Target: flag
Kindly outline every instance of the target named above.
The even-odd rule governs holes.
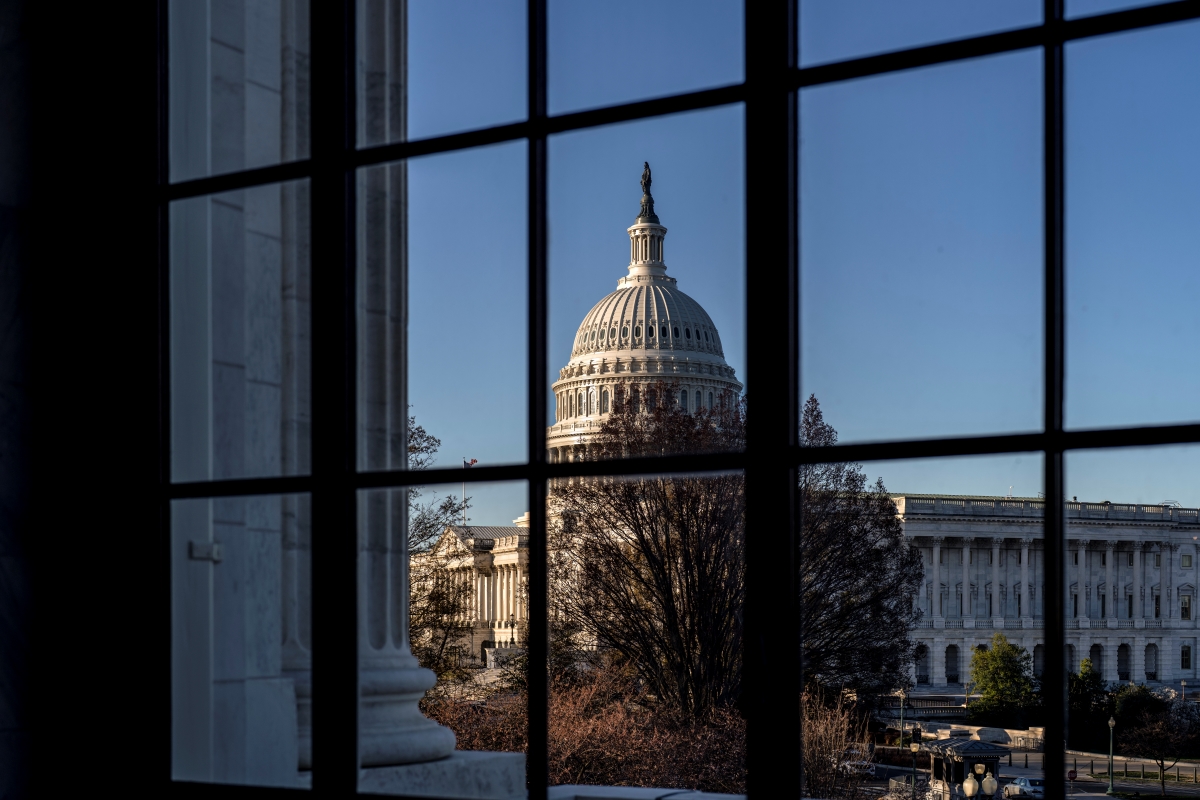
[[[464,468],[468,468],[478,463],[477,459],[473,458],[468,462],[465,458],[463,462],[464,464]]]

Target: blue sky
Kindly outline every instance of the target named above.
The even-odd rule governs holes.
[[[816,392],[843,441],[1020,431],[1041,425],[1041,55],[1028,51],[806,90],[801,100],[802,376],[804,392]],[[1200,390],[1199,321],[1189,308],[1200,270],[1200,86],[1200,25],[1191,23],[1073,44],[1068,49],[1068,425],[1089,426],[1193,420]],[[411,397],[418,419],[443,440],[444,464],[465,456],[496,464],[524,459],[525,147],[519,143],[413,161],[410,171]],[[550,378],[566,362],[575,328],[591,306],[614,288],[628,261],[626,229],[636,214],[641,161],[650,160],[670,272],[715,318],[732,362],[753,396],[761,385],[744,373],[744,252],[743,167],[742,110],[730,107],[562,135],[550,141]],[[741,10],[733,2],[582,3],[550,0],[549,107],[556,113],[734,82],[742,79]],[[410,3],[410,132],[415,138],[520,119],[526,109],[523,4],[441,1]],[[802,3],[802,61],[815,63],[1036,23],[1040,12],[1037,0],[965,4],[950,0],[912,2],[901,15],[885,0],[824,0]],[[1085,498],[1200,505],[1194,448],[1070,456],[1067,492]],[[1034,455],[867,465],[897,491],[1034,495],[1041,490],[1041,458]],[[526,510],[524,485],[477,490],[472,522],[503,525]],[[1071,15],[1135,5],[1104,0],[1071,0]]]

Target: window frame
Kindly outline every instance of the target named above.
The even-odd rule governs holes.
[[[546,686],[547,631],[545,505],[548,480],[575,476],[737,470],[745,473],[748,529],[770,530],[771,536],[748,540],[744,683],[750,796],[799,796],[801,776],[794,757],[799,745],[800,630],[793,630],[780,647],[756,647],[757,640],[780,640],[774,620],[799,618],[796,475],[800,464],[1039,452],[1045,456],[1045,640],[1065,642],[1065,451],[1200,442],[1200,424],[1066,430],[1064,423],[1064,45],[1069,41],[1200,18],[1200,0],[1184,0],[1067,20],[1063,0],[1044,0],[1041,24],[803,68],[798,67],[798,0],[745,4],[745,78],[742,83],[552,116],[547,113],[547,0],[528,0],[528,116],[521,122],[417,140],[359,148],[355,136],[355,1],[311,3],[311,156],[303,160],[173,183],[168,179],[166,0],[159,0],[156,61],[158,174],[154,195],[157,212],[159,455],[157,497],[161,536],[166,537],[172,500],[306,492],[312,496],[313,595],[321,599],[322,614],[313,615],[314,753],[313,797],[354,795],[358,789],[357,553],[355,539],[330,532],[357,529],[355,494],[362,489],[468,482],[527,481],[530,517],[529,640],[532,686]],[[1030,433],[909,440],[802,449],[799,445],[799,228],[798,93],[805,88],[1037,47],[1043,51],[1044,419],[1042,430]],[[746,272],[746,340],[778,343],[747,352],[747,372],[778,380],[784,400],[756,406],[753,413],[773,422],[750,426],[744,453],[631,459],[618,462],[548,462],[544,438],[548,412],[547,329],[547,138],[556,133],[733,104],[745,107],[745,197],[754,199],[754,235],[746,239],[746,263],[780,265]],[[527,462],[515,465],[421,471],[359,472],[355,455],[356,374],[354,214],[356,169],[366,166],[522,139],[528,144]],[[170,476],[168,264],[168,204],[177,200],[307,177],[311,186],[311,250],[312,272],[312,474],[299,476],[172,483]],[[547,696],[530,691],[528,773],[531,800],[545,800],[547,785]],[[1046,741],[1064,741],[1067,722],[1063,647],[1046,647],[1044,673],[1064,675],[1063,681],[1045,681]],[[168,793],[264,796],[279,790],[173,782],[169,764],[153,766]],[[1044,754],[1047,775],[1064,774],[1064,752],[1051,748]],[[1046,800],[1064,798],[1064,782],[1047,781]],[[154,699],[170,716],[170,679]],[[170,630],[156,641],[169,654]]]

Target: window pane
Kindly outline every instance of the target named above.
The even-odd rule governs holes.
[[[1066,18],[1080,17],[1158,4],[1165,0],[1066,0]]]
[[[309,351],[310,314],[309,277],[309,182],[305,180],[177,201],[170,206],[170,315],[172,480],[183,481],[303,474],[309,471],[310,440]]]
[[[465,0],[358,0],[358,140],[360,147],[427,137],[516,121],[526,118],[527,14],[524,2],[482,3]]]
[[[1197,733],[1194,701],[1182,705],[1180,695],[1186,681],[1189,698],[1194,698],[1196,679],[1195,559],[1200,533],[1200,497],[1194,477],[1200,458],[1200,447],[1194,445],[1071,452],[1066,457],[1068,558],[1066,582],[1080,599],[1077,617],[1067,619],[1068,668],[1072,676],[1072,699],[1068,747],[1099,752],[1109,744],[1108,720],[1114,719],[1115,789],[1126,793],[1159,791],[1159,767],[1149,758],[1145,743],[1153,736],[1167,733],[1158,746],[1165,752],[1179,750],[1179,740]],[[1077,769],[1082,777],[1090,772],[1107,781],[1106,765],[1079,760]],[[1179,776],[1185,783],[1194,783],[1192,765],[1186,763]],[[1178,778],[1168,758],[1167,790]]]
[[[663,0],[651,4],[632,0],[610,0],[604,3],[580,3],[573,0],[550,0],[548,7],[548,109],[555,114],[737,83],[744,79],[744,15],[742,3],[725,0]]]
[[[1004,2],[962,3],[955,0],[920,0],[897,3],[886,0],[800,0],[800,58],[802,67],[985,34],[1039,24],[1042,18],[1041,3],[1037,0],[1008,0]]]
[[[630,450],[631,437],[643,437],[646,452],[741,449],[741,397],[744,390],[744,272],[742,107],[736,106],[556,136],[549,146],[550,309],[549,332],[549,445],[552,461],[575,460],[589,447],[600,454],[602,441],[610,441],[614,456]],[[686,428],[691,438],[679,438]]]
[[[1194,346],[1200,334],[1200,321],[1182,300],[1200,290],[1200,229],[1194,224],[1200,213],[1200,153],[1194,145],[1200,135],[1200,86],[1178,76],[1200,74],[1200,23],[1193,22],[1069,44],[1067,52],[1067,218],[1066,419],[1071,427],[1085,427],[1200,420],[1194,398],[1200,387],[1200,354]]]
[[[800,468],[802,642],[810,701],[804,704],[806,730],[836,731],[835,742],[805,740],[806,778],[813,796],[828,796],[849,781],[866,797],[887,793],[889,780],[918,781],[919,796],[930,782],[936,798],[948,788],[961,796],[963,747],[969,748],[970,767],[979,762],[1000,785],[1042,778],[1043,719],[1039,680],[1045,662],[1041,474],[1042,458],[1039,454],[818,465]],[[819,420],[817,404],[809,403],[804,416],[806,444],[819,445],[836,437],[836,419]],[[872,701],[881,730],[860,711],[816,702],[821,692],[831,702],[845,689]],[[970,725],[1007,730],[1007,740],[997,746],[955,733]],[[914,756],[909,747],[915,739],[921,750]],[[893,794],[909,796],[911,787]]]
[[[218,2],[214,0],[170,0],[168,6],[169,82],[169,156],[172,182],[306,158],[309,154],[309,37],[307,4],[290,0],[250,0],[246,2]]]
[[[427,435],[440,440],[440,448],[421,463],[426,466],[459,466],[473,460],[492,464],[527,460],[526,239],[526,145],[519,142],[360,169],[358,212],[360,435],[360,469],[407,469],[406,449]],[[407,419],[419,426],[405,433]]]
[[[601,784],[745,794],[745,722],[736,709],[741,687],[742,618],[745,595],[745,499],[742,473],[563,479],[549,489],[548,516],[551,687],[549,735],[550,784]]]
[[[804,395],[815,394],[839,419],[842,442],[1034,430],[1042,424],[1042,359],[1041,68],[1039,52],[1024,52],[809,89],[801,93],[801,378]]]
[[[455,484],[359,492],[360,581],[361,585],[360,684],[364,706],[360,718],[361,792],[444,797],[509,798],[523,795],[526,785],[526,656],[528,552],[528,486],[523,482],[465,484],[462,496]]]
[[[237,498],[180,500],[171,504],[172,678],[172,777],[177,780],[305,788],[311,786],[312,750],[311,609],[311,519],[309,495],[278,495]]]

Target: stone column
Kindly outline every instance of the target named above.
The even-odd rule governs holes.
[[[935,637],[931,646],[930,655],[930,682],[933,687],[945,687],[947,683],[945,667],[946,663],[946,649],[947,645],[944,637]]]
[[[971,624],[973,625],[974,610],[971,603],[971,582],[970,577],[971,549],[973,541],[972,537],[962,537],[962,615],[965,627],[967,619],[971,619]]]
[[[1030,547],[1033,539],[1023,537],[1020,542],[1021,546],[1021,594],[1022,598],[1020,616],[1024,619],[1033,617],[1033,594],[1030,590],[1029,577],[1029,569]]]
[[[1116,628],[1116,611],[1117,595],[1114,577],[1116,573],[1115,566],[1115,542],[1108,539],[1105,543],[1106,572],[1105,577],[1108,597],[1106,610],[1107,627]],[[1114,650],[1114,661],[1115,659],[1115,648]]]
[[[1143,548],[1144,542],[1136,541],[1131,544],[1133,555],[1132,577],[1133,581],[1133,613],[1132,617],[1135,621],[1135,627],[1139,627],[1137,621],[1143,620],[1144,614],[1144,602],[1142,596]]]
[[[1172,621],[1178,618],[1177,605],[1173,591],[1174,585],[1173,565],[1175,552],[1180,548],[1178,544],[1167,542],[1162,545],[1163,557],[1162,583],[1166,588],[1164,592],[1163,601],[1168,606],[1168,613],[1163,616]]]
[[[1145,658],[1146,640],[1144,636],[1136,636],[1131,644],[1131,680],[1137,683],[1144,683],[1146,679],[1145,671],[1146,669]],[[1140,556],[1135,556],[1135,568],[1138,564]],[[1135,610],[1138,604],[1135,599]]]
[[[1102,674],[1105,681],[1109,683],[1113,683],[1119,680],[1117,658],[1117,650],[1118,644],[1112,637],[1108,637],[1102,644],[1103,658],[1104,660]]]
[[[1087,539],[1080,539],[1075,542],[1079,549],[1079,565],[1075,570],[1077,584],[1076,588],[1079,592],[1079,627],[1086,627],[1087,609]]]
[[[932,565],[933,576],[931,598],[931,615],[937,618],[943,617],[943,610],[940,605],[941,563],[941,547],[944,541],[944,537],[936,536],[932,538]]]
[[[1005,543],[1003,538],[997,537],[992,539],[992,569],[993,603],[992,616],[995,621],[1000,621],[1004,618],[1003,602],[1000,590],[1000,562],[1001,546]],[[1002,628],[1002,622],[997,626],[994,622],[994,627]]]

